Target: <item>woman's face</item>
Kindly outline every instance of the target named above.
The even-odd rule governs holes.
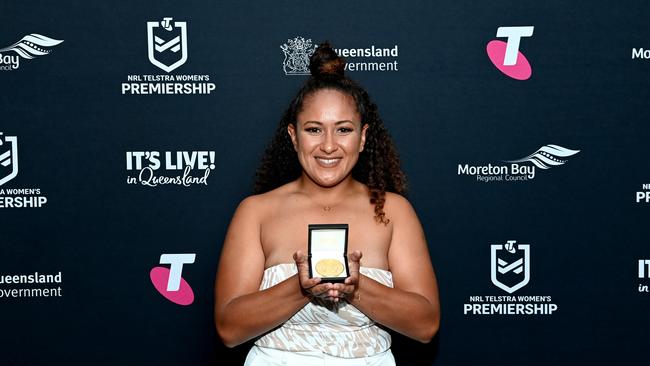
[[[313,93],[305,98],[302,110],[297,116],[296,126],[288,125],[288,131],[304,172],[317,184],[324,187],[331,187],[343,181],[350,173],[358,160],[359,154],[363,149],[366,137],[367,124],[362,125],[353,97],[333,89],[324,89]]]

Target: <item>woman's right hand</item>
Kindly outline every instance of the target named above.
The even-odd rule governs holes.
[[[300,251],[296,251],[293,256],[295,262],[297,266],[299,280],[303,293],[307,294],[310,297],[319,297],[334,302],[338,302],[340,297],[345,296],[333,283],[320,283],[321,279],[319,277],[309,278],[309,265],[307,256]]]

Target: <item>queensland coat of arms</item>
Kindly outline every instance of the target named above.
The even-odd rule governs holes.
[[[169,73],[183,64],[187,61],[187,26],[186,22],[172,22],[172,17],[166,17],[161,21],[147,22],[148,50],[148,57],[151,63],[156,66]]]
[[[288,39],[287,43],[283,44],[281,48],[284,54],[283,69],[286,75],[310,75],[309,64],[309,59],[316,47],[312,45],[312,40],[310,39],[305,40],[303,37],[296,37],[293,39]]]

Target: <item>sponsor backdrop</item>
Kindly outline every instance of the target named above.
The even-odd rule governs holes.
[[[251,192],[255,167],[286,106],[306,76],[306,62],[316,43],[328,39],[348,61],[348,73],[368,89],[394,138],[409,179],[409,197],[423,224],[440,286],[443,322],[435,341],[425,345],[394,335],[394,349],[399,365],[546,364],[626,364],[645,360],[650,294],[650,249],[649,245],[650,173],[648,167],[650,39],[647,22],[650,6],[639,0],[635,4],[540,2],[342,2],[313,3],[294,1],[253,4],[237,2],[175,1],[114,3],[4,2],[0,6],[0,310],[2,365],[154,364],[159,365],[240,364],[250,344],[227,350],[218,340],[213,324],[213,283],[224,233],[237,203]]]

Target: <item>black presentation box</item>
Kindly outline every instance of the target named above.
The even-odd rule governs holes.
[[[344,281],[349,275],[349,268],[347,258],[348,232],[349,228],[347,224],[310,224],[308,227],[308,248],[309,270],[310,277],[321,277],[321,282],[339,283]]]

